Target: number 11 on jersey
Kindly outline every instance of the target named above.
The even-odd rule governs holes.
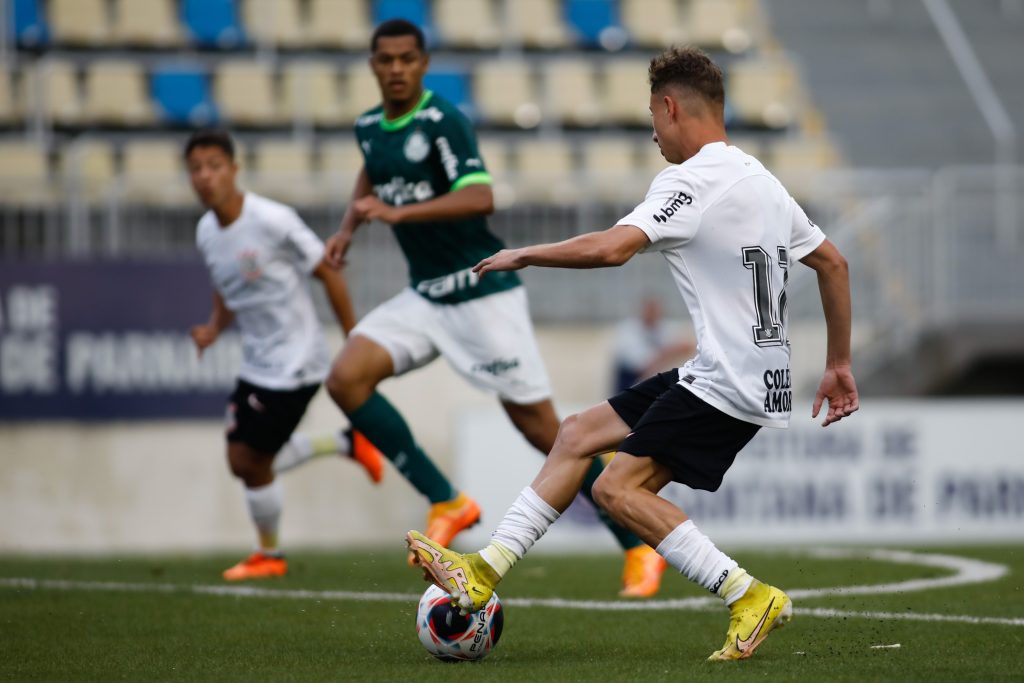
[[[786,247],[781,246],[777,248],[778,266],[782,271],[783,284],[777,303],[772,291],[772,276],[773,258],[760,246],[742,247],[743,266],[752,271],[755,309],[757,318],[756,325],[752,326],[754,343],[759,347],[778,346],[788,343],[785,326],[786,306],[787,306],[786,285],[788,281],[788,253]]]

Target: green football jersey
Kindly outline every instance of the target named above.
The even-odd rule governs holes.
[[[367,175],[378,198],[393,206],[426,201],[471,184],[491,184],[491,179],[480,157],[474,132],[469,121],[456,107],[427,89],[413,110],[394,120],[385,120],[382,104],[364,113],[355,123],[355,133],[364,158]],[[481,216],[470,219],[399,224],[391,226],[408,263],[412,287],[425,298],[441,304],[455,304],[513,288],[522,284],[515,272],[492,272],[481,278],[470,270],[481,260],[504,248],[504,244],[488,228],[485,217]]]

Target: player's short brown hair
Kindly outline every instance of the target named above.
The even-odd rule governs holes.
[[[226,130],[217,128],[206,128],[194,131],[189,138],[184,147],[183,156],[187,160],[191,152],[198,147],[215,147],[220,148],[233,162],[235,158],[235,146],[230,134]]]
[[[648,76],[652,93],[662,92],[665,88],[674,86],[688,90],[699,95],[709,102],[724,108],[724,89],[722,71],[706,53],[696,47],[671,47],[652,59],[649,66]]]

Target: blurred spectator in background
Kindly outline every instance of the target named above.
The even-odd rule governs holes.
[[[697,346],[691,339],[685,338],[664,319],[663,307],[659,299],[649,295],[641,303],[638,316],[627,318],[617,326],[614,345],[614,392],[618,393],[655,374],[681,365],[683,361],[695,352]]]

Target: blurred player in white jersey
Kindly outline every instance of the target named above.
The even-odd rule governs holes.
[[[850,356],[851,312],[848,270],[845,259],[759,160],[728,144],[723,119],[724,97],[721,71],[701,50],[672,48],[652,60],[649,71],[654,139],[671,165],[654,179],[644,201],[613,227],[557,243],[501,251],[477,265],[477,273],[516,270],[530,265],[573,268],[618,266],[642,251],[660,251],[665,258],[694,323],[698,341],[697,355],[677,370],[657,375],[563,422],[553,450],[532,485],[524,489],[492,536],[492,543],[478,553],[460,556],[413,531],[406,538],[431,579],[447,590],[464,610],[480,609],[503,576],[570,504],[594,455],[617,449],[618,454],[594,485],[595,498],[610,515],[656,549],[671,566],[724,600],[731,613],[726,642],[710,659],[729,660],[748,658],[771,631],[791,619],[792,605],[785,592],[758,581],[717,548],[678,507],[656,494],[672,480],[697,489],[716,491],[736,455],[761,427],[787,427],[791,404],[785,285],[789,268],[799,261],[816,271],[827,327],[826,367],[813,403],[812,416],[817,416],[824,401],[828,403],[825,427],[859,409]]]
[[[240,580],[284,575],[288,565],[278,546],[278,529],[283,497],[275,474],[295,467],[319,455],[343,453],[360,463],[375,483],[382,477],[382,455],[358,433],[347,431],[315,438],[293,432],[329,370],[330,356],[309,290],[309,275],[321,280],[333,310],[346,334],[356,322],[343,275],[323,262],[324,245],[292,208],[250,192],[241,192],[236,185],[237,167],[232,139],[225,131],[206,130],[193,133],[183,152],[196,197],[209,209],[198,222],[196,242],[209,270],[214,288],[212,311],[208,323],[192,327],[191,334],[200,354],[234,320],[242,335],[242,364],[237,385],[228,405],[227,456],[231,471],[243,482],[249,511],[258,534],[259,550],[223,573],[226,580]]]

